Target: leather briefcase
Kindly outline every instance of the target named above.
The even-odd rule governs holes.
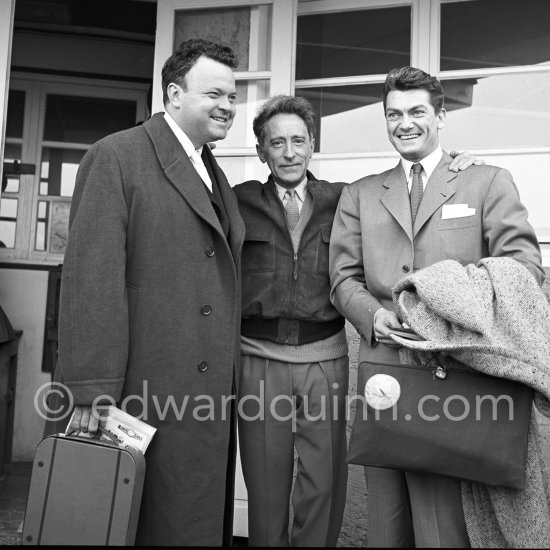
[[[426,472],[449,476],[473,482],[519,489],[524,487],[528,429],[532,407],[533,389],[520,383],[458,368],[415,366],[364,361],[359,366],[358,391],[364,388],[365,395],[359,398],[347,459],[349,463],[408,471]]]
[[[25,545],[134,545],[145,472],[145,458],[141,452],[131,448],[123,448],[111,443],[91,438],[57,434],[43,439],[39,444],[35,453],[21,541]]]

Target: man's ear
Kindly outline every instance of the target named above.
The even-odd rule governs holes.
[[[444,127],[446,115],[446,111],[443,107],[438,114],[437,116],[438,120],[437,127],[438,129],[442,129]]]
[[[266,162],[261,146],[258,144],[256,144],[256,148],[257,154],[261,162],[264,163]]]
[[[177,108],[181,106],[182,101],[183,91],[182,87],[175,83],[170,83],[167,87],[167,94],[170,104]]]

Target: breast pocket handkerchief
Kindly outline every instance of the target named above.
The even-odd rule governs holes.
[[[451,204],[447,205],[443,205],[441,219],[448,219],[466,217],[472,216],[476,214],[476,209],[470,207],[466,204]]]

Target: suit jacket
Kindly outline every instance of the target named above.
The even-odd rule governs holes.
[[[239,270],[244,227],[233,191],[209,150],[211,166],[218,181],[230,227],[228,241],[224,235],[205,186],[160,112],[140,126],[109,136],[95,144],[84,157],[79,168],[70,217],[70,230],[63,270],[60,311],[59,358],[56,377],[69,387],[76,404],[89,405],[100,395],[110,396],[123,408],[159,429],[146,454],[147,470],[137,541],[154,545],[221,545],[227,470],[232,458],[230,448],[231,424],[229,411],[222,410],[222,396],[231,396],[239,351],[240,297]]]
[[[406,179],[401,163],[386,172],[360,179],[343,190],[333,226],[330,249],[331,299],[336,307],[356,328],[361,335],[360,359],[398,361],[397,351],[375,342],[373,336],[373,314],[381,307],[395,311],[392,299],[392,289],[400,278],[413,271],[445,259],[453,259],[464,265],[477,262],[482,258],[492,256],[508,256],[520,261],[541,285],[544,278],[540,251],[534,231],[527,220],[527,212],[521,201],[509,171],[493,166],[473,166],[456,174],[448,170],[452,158],[445,152],[441,160],[429,179],[413,227]],[[442,219],[443,206],[452,204],[463,204],[476,210],[472,216]]]

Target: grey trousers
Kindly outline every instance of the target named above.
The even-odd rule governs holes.
[[[239,420],[239,437],[243,473],[248,493],[249,546],[335,546],[341,526],[345,503],[347,477],[346,450],[346,398],[348,386],[348,356],[335,360],[310,363],[287,363],[250,356],[242,356],[239,388],[239,401],[243,404]],[[294,517],[289,541],[289,510],[291,498]],[[297,469],[296,478],[292,489],[295,449],[297,456]]]
[[[449,477],[370,467],[366,467],[365,472],[367,479],[367,538],[369,547],[415,547],[442,548],[471,548],[466,530],[461,497],[460,481]]]

